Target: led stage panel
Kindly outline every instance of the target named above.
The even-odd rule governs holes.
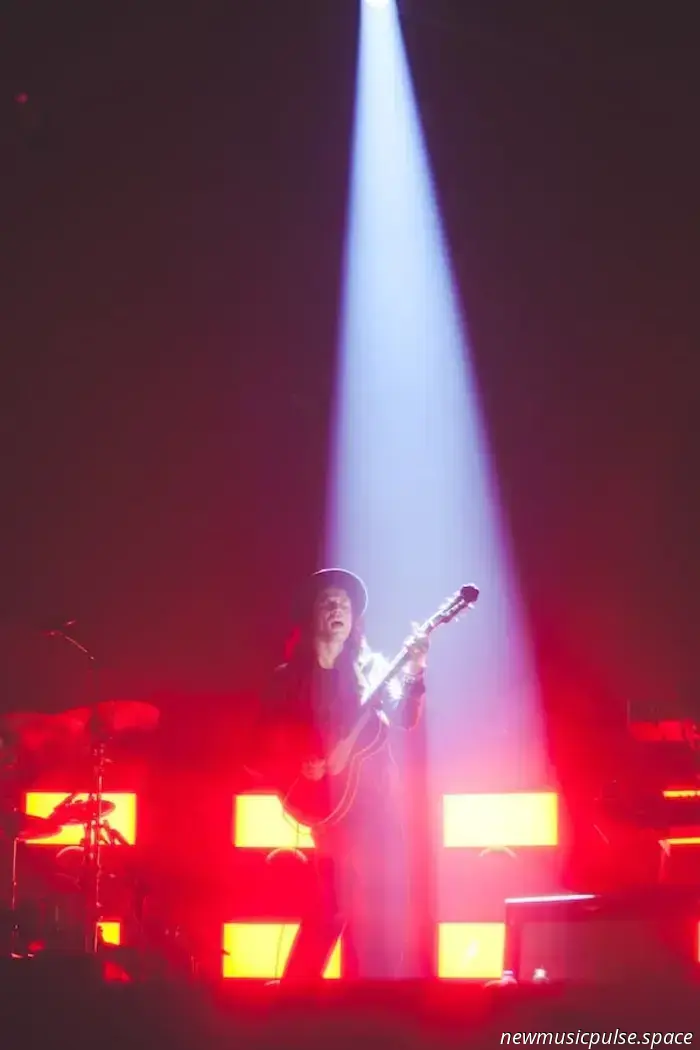
[[[224,978],[263,979],[272,980],[281,977],[299,927],[298,923],[267,922],[263,923],[227,923],[223,925],[222,947],[224,953],[222,957],[222,974]],[[338,979],[341,975],[341,943],[340,938],[334,946],[323,975],[327,979]]]
[[[452,794],[443,796],[443,845],[448,848],[553,847],[558,845],[558,798],[555,792],[483,794]]]
[[[105,792],[103,798],[107,801],[114,803],[115,809],[106,818],[111,827],[118,831],[131,846],[135,843],[137,827],[137,797],[135,793],[119,792]],[[25,811],[32,816],[49,817],[55,808],[69,796],[70,792],[31,791],[26,793],[25,802]],[[27,840],[35,844],[58,846],[80,844],[84,835],[84,828],[79,825],[70,825],[60,830],[56,835],[46,838]],[[88,793],[77,795],[77,800],[84,800],[88,798]]]

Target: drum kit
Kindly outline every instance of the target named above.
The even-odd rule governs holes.
[[[29,918],[25,901],[21,900],[18,870],[19,844],[50,839],[65,827],[82,827],[81,844],[59,850],[53,859],[58,873],[64,872],[69,861],[74,875],[70,880],[79,902],[71,930],[64,933],[64,942],[92,954],[102,947],[102,921],[106,918],[105,895],[110,896],[106,882],[114,877],[108,854],[131,849],[121,833],[109,824],[116,805],[104,797],[105,770],[113,761],[113,749],[137,735],[156,729],[160,711],[150,704],[133,701],[105,701],[51,715],[20,711],[0,716],[0,784],[8,801],[0,804],[0,846],[3,839],[9,862],[7,905],[1,926],[6,942],[0,945],[0,954],[22,957],[33,954],[33,946],[47,942],[50,922],[46,919]],[[45,770],[58,755],[88,765],[89,792],[68,794],[47,817],[37,816],[18,809],[14,785],[21,781],[24,768]]]

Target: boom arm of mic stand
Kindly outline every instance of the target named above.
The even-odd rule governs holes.
[[[96,705],[100,699],[99,691],[98,668],[98,662],[94,654],[84,645],[63,629],[57,629],[50,632],[50,637],[59,637],[76,649],[86,657],[89,663],[92,676],[92,702]]]
[[[93,816],[86,829],[86,858],[88,871],[87,890],[89,894],[90,914],[89,928],[86,932],[86,949],[90,952],[96,952],[100,942],[99,922],[100,914],[101,860],[101,805],[105,759],[105,740],[100,740],[91,716],[88,730],[93,740],[94,780],[92,795],[97,803],[97,817]],[[100,700],[96,658],[83,644],[63,630],[59,630],[53,633],[78,650],[88,659],[92,673],[93,693],[93,702],[96,707]]]
[[[55,635],[64,639],[65,641],[73,646],[86,656],[92,664],[96,664],[96,659],[90,651],[83,645],[70,635],[62,631],[58,632],[55,632]]]

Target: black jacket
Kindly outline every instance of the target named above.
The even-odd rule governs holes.
[[[362,698],[381,674],[383,661],[377,654],[365,666],[362,695],[359,684],[344,682],[337,671],[325,671],[314,664],[309,666],[293,660],[276,669],[261,699],[261,708],[255,734],[254,750],[256,758],[253,763],[267,781],[280,777],[283,783],[297,776],[301,763],[310,758],[325,758],[334,743],[350,730],[363,708]],[[388,686],[384,688],[383,708],[391,727],[406,730],[413,729],[420,719],[425,695],[424,676],[407,680],[400,675],[394,680],[401,692],[393,699]]]

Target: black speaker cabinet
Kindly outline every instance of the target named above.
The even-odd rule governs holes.
[[[642,980],[682,980],[698,973],[700,889],[681,891],[676,888],[654,887],[648,890],[606,895],[580,894],[558,897],[515,898],[506,900],[506,934],[504,970],[512,971],[517,980],[526,981],[546,977],[551,980],[580,982],[590,984],[608,984]]]

